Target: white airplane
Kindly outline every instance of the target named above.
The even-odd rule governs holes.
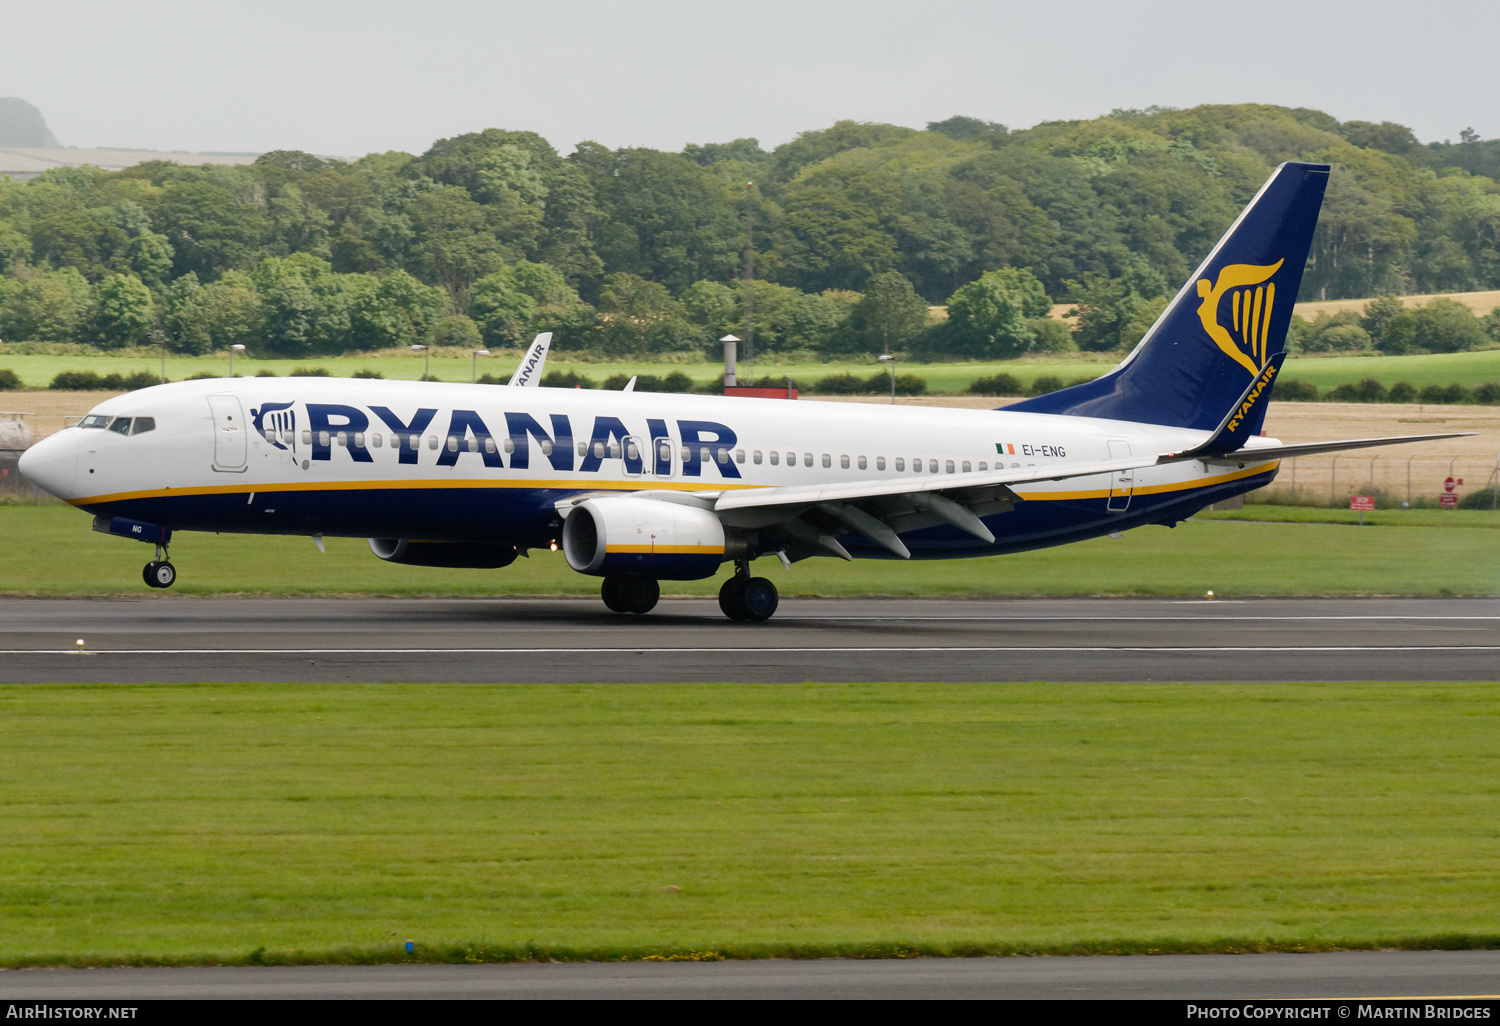
[[[774,584],[749,572],[754,558],[774,553],[785,565],[810,557],[921,559],[998,555],[1183,520],[1206,505],[1269,484],[1285,457],[1452,436],[1430,435],[1286,445],[1260,435],[1329,168],[1289,162],[1277,170],[1128,358],[1103,378],[991,412],[690,395],[323,378],[194,380],[148,388],[103,401],[78,425],[33,445],[19,464],[28,479],[94,516],[94,528],[156,545],[143,573],[147,585],[168,588],[177,577],[166,547],[178,531],[366,537],[376,557],[402,564],[496,569],[533,550],[561,547],[572,570],[601,578],[604,603],[617,612],[647,613],[657,602],[660,580],[703,579],[734,566],[718,595],[723,611],[734,620],[766,620],[778,606]]]

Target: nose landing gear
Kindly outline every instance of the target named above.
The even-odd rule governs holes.
[[[142,576],[145,584],[152,588],[163,589],[171,587],[175,582],[177,576],[174,565],[169,561],[166,545],[157,544],[156,549],[157,558],[144,565]]]
[[[779,593],[770,579],[750,576],[748,562],[741,562],[736,565],[736,573],[722,584],[719,594],[719,604],[725,615],[734,620],[744,622],[762,622],[774,615],[779,603]]]

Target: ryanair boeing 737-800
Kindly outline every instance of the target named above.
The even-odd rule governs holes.
[[[765,620],[777,609],[775,585],[749,573],[753,558],[774,554],[787,564],[810,557],[925,559],[995,555],[1067,543],[1148,524],[1174,525],[1209,504],[1269,484],[1282,458],[1448,435],[1283,445],[1260,434],[1330,168],[1291,162],[1280,166],[1131,354],[1101,379],[991,411],[891,407],[710,396],[322,378],[189,381],[143,389],[102,402],[80,424],[41,441],[21,458],[26,477],[93,516],[95,529],[155,544],[158,554],[143,570],[147,585],[168,588],[177,576],[166,550],[175,531],[366,537],[379,559],[422,566],[502,568],[527,551],[560,545],[572,570],[602,578],[602,597],[612,611],[646,613],[657,602],[660,580],[702,580],[733,564],[719,595],[724,613],[738,620]]]

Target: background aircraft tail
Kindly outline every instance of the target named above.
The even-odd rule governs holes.
[[[1287,162],[1274,173],[1129,356],[1117,368],[1097,380],[1010,405],[1007,410],[1103,418],[1215,431],[1276,354],[1282,353],[1328,177],[1329,165]],[[1260,433],[1266,402],[1256,404],[1244,429],[1249,434]]]

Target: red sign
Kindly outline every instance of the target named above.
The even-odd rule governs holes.
[[[1374,511],[1375,507],[1375,500],[1373,496],[1351,496],[1349,503],[1349,509],[1355,511]]]
[[[1452,476],[1445,478],[1444,486],[1445,492],[1453,492],[1455,488],[1455,480]]]
[[[1443,494],[1439,497],[1440,501],[1441,508],[1456,508],[1458,504],[1458,497],[1454,494],[1449,492]]]

